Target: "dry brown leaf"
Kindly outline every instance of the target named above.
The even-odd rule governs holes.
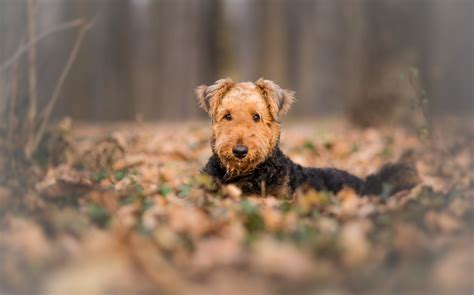
[[[416,255],[421,253],[421,251],[425,250],[426,244],[426,238],[420,230],[413,225],[405,223],[400,223],[395,225],[394,245],[396,249],[403,253],[403,254]]]
[[[365,220],[357,220],[349,222],[342,227],[341,232],[341,246],[343,249],[343,261],[346,266],[351,267],[355,267],[361,264],[366,261],[369,257],[370,252],[371,248],[371,244],[367,238],[367,234],[371,227],[372,226],[369,221]]]
[[[432,269],[432,280],[434,283],[434,287],[438,292],[446,294],[470,294],[474,288],[474,282],[472,279],[472,268],[474,264],[474,256],[472,252],[472,241],[468,241],[464,245],[460,245],[441,259]]]
[[[169,210],[169,225],[171,229],[179,233],[183,233],[191,235],[193,237],[198,237],[208,232],[213,228],[211,223],[207,215],[201,210],[197,208],[189,207],[185,207],[174,205]]]
[[[130,257],[127,253],[127,249],[117,240],[110,236],[95,232],[85,240],[91,244],[86,243],[83,247],[82,255],[78,258],[73,263],[50,275],[45,285],[44,294],[98,294],[144,292],[152,290],[156,290],[159,286],[154,285],[145,277],[139,273]]]
[[[344,189],[340,191],[337,195],[338,195],[341,201],[341,214],[349,216],[352,216],[358,214],[358,210],[362,201],[361,197],[360,196],[356,194],[354,190],[349,188],[344,188]]]
[[[428,226],[430,228],[434,231],[451,232],[455,232],[461,230],[461,223],[453,216],[446,213],[438,213],[432,210],[425,213],[425,222]]]
[[[13,194],[11,190],[9,188],[0,186],[0,207],[6,208],[13,200],[12,201]]]
[[[241,190],[234,185],[224,186],[216,195],[209,180],[196,181],[195,177],[210,156],[207,125],[147,124],[114,126],[118,131],[110,138],[110,128],[101,132],[96,125],[82,132],[74,149],[86,152],[93,164],[82,163],[86,170],[79,171],[67,165],[50,168],[44,177],[41,169],[32,169],[31,173],[44,178],[27,193],[18,193],[18,187],[3,182],[0,188],[0,226],[0,255],[4,262],[1,268],[8,271],[6,280],[0,274],[0,285],[16,286],[13,291],[45,276],[46,293],[89,287],[86,294],[173,292],[199,294],[293,293],[358,290],[376,294],[397,291],[398,286],[411,286],[412,270],[420,271],[419,281],[450,294],[470,287],[462,259],[451,254],[460,250],[465,258],[468,247],[459,245],[466,242],[473,209],[472,202],[470,141],[458,138],[451,143],[446,140],[442,150],[437,146],[422,146],[417,138],[407,130],[396,128],[358,130],[335,120],[328,125],[291,123],[283,129],[282,148],[296,162],[319,167],[338,167],[361,177],[376,171],[384,162],[397,160],[400,156],[415,162],[423,181],[412,190],[401,192],[388,199],[358,197],[352,190],[346,189],[334,196],[304,188],[297,191],[292,203],[269,196],[243,196]],[[98,230],[89,211],[90,206],[104,208],[110,220]],[[5,221],[18,212],[28,217],[25,227],[8,225]],[[25,265],[40,260],[40,275],[27,271]],[[65,225],[76,219],[86,225],[77,231]],[[67,197],[76,195],[83,187],[87,193],[70,204]],[[2,203],[10,204],[13,198],[16,210],[4,210]],[[61,212],[69,216],[66,221],[47,212]],[[98,183],[91,183],[91,175],[103,179]],[[17,248],[27,255],[17,256]],[[371,284],[364,284],[369,276]],[[450,193],[444,198],[439,194]]]
[[[146,160],[146,156],[143,154],[136,154],[132,155],[126,155],[124,158],[120,159],[113,163],[113,167],[112,165],[113,170],[121,170],[134,167],[143,164]]]
[[[234,240],[218,238],[212,238],[210,239],[206,239],[199,241],[196,245],[196,249],[194,253],[191,265],[193,272],[205,273],[214,268],[228,266],[238,263],[241,259],[242,254],[240,244]]]
[[[0,238],[0,243],[8,246],[12,250],[18,253],[30,260],[42,260],[49,257],[52,253],[52,249],[49,244],[49,242],[40,226],[31,220],[12,217],[7,220],[7,230]]]
[[[242,190],[235,185],[231,184],[223,187],[222,190],[224,193],[225,194],[229,197],[236,200],[240,200],[240,198],[242,195]]]
[[[268,275],[291,280],[300,281],[307,279],[311,275],[314,270],[311,257],[309,254],[293,245],[282,242],[279,242],[269,238],[265,238],[257,242],[257,243],[254,247],[254,251],[251,260],[251,264],[255,269]]]

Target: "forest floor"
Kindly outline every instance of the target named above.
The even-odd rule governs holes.
[[[0,187],[0,294],[9,294],[174,294],[316,294],[472,294],[474,266],[473,226],[474,218],[474,182],[471,178],[474,132],[471,124],[448,120],[439,126],[432,143],[425,143],[413,132],[402,128],[358,129],[336,119],[290,122],[283,125],[282,148],[294,161],[307,166],[334,166],[362,176],[372,173],[384,163],[404,157],[415,162],[422,181],[416,188],[391,196],[359,197],[348,189],[336,194],[299,191],[290,201],[271,197],[245,196],[234,185],[217,189],[210,179],[198,172],[211,154],[209,142],[210,129],[208,123],[150,123],[83,125],[61,129],[63,136],[50,138],[40,162],[43,168],[32,168],[27,176],[16,176]]]

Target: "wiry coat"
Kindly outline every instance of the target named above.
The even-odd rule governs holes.
[[[320,168],[304,167],[295,163],[284,154],[277,146],[267,160],[260,164],[253,170],[245,174],[234,176],[227,174],[224,166],[220,161],[217,155],[213,154],[203,169],[203,172],[214,178],[218,183],[223,185],[230,184],[235,184],[246,194],[254,194],[263,196],[270,195],[284,198],[290,197],[297,188],[303,185],[308,185],[312,188],[318,191],[328,191],[336,193],[344,187],[348,187],[354,189],[359,195],[374,195],[382,193],[385,185],[386,193],[393,194],[401,190],[410,188],[416,185],[418,177],[414,167],[406,163],[389,164],[385,166],[377,173],[369,176],[364,180],[352,175],[345,171],[334,168]]]

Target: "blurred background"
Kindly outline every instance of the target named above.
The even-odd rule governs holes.
[[[31,1],[35,7],[28,15],[28,0],[0,0],[0,99],[0,112],[8,107],[5,99],[14,95],[19,98],[16,108],[22,109],[21,100],[31,94],[27,51],[13,63],[5,64],[29,38],[29,28],[34,30],[35,37],[54,30],[38,42],[35,50],[38,102],[41,108],[50,99],[77,36],[77,28],[59,29],[64,23],[77,19],[95,19],[94,26],[87,34],[63,88],[54,112],[55,117],[71,116],[75,120],[98,121],[109,120],[176,120],[204,118],[205,114],[198,109],[193,93],[196,86],[203,83],[208,84],[227,76],[237,81],[255,80],[262,76],[296,92],[298,101],[290,115],[294,118],[321,115],[343,114],[364,126],[390,122],[409,122],[413,115],[413,108],[422,93],[430,114],[471,114],[473,109],[473,20],[474,0],[355,0],[340,1],[326,0],[45,0]]]
[[[474,195],[472,148],[474,141],[473,61],[474,0],[0,0],[0,294],[299,294],[473,294],[474,257],[473,253]],[[422,179],[419,186],[387,200],[390,185],[384,184],[381,198],[360,198],[346,189],[338,195],[299,190],[291,201],[242,197],[239,188],[225,187],[217,193],[212,180],[198,173],[210,154],[207,115],[198,108],[193,89],[199,84],[211,84],[224,76],[243,82],[264,77],[296,92],[297,102],[289,114],[282,141],[283,149],[298,163],[310,166],[342,168],[360,176],[376,171],[382,164],[399,159],[415,165]]]

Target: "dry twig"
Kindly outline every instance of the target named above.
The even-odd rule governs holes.
[[[8,107],[8,123],[7,141],[11,143],[14,129],[16,122],[16,116],[15,112],[16,106],[16,102],[18,94],[18,81],[19,61],[16,61],[13,68],[11,81],[10,82],[10,87],[8,96],[10,99]]]
[[[29,138],[24,150],[27,158],[30,159],[36,150],[44,134],[50,117],[52,112],[61,92],[64,83],[69,73],[69,72],[77,57],[84,38],[86,34],[91,28],[95,24],[95,18],[89,22],[84,24],[81,20],[81,27],[79,31],[71,52],[55,87],[53,93],[44,110],[44,114],[38,128],[33,137]]]
[[[61,24],[50,29],[40,34],[35,38],[22,46],[19,47],[13,56],[6,60],[0,67],[0,72],[4,71],[13,65],[19,57],[26,53],[29,49],[31,47],[45,38],[55,33],[66,30],[83,26],[84,26],[85,19],[75,19],[75,20]]]
[[[36,119],[38,98],[37,85],[36,57],[36,47],[34,42],[29,48],[28,56],[29,72],[29,103],[27,115],[27,122],[26,126],[28,137],[31,137],[34,133],[34,128]],[[37,0],[28,0],[27,6],[28,24],[28,39],[30,42],[34,39],[36,32],[36,26]]]

